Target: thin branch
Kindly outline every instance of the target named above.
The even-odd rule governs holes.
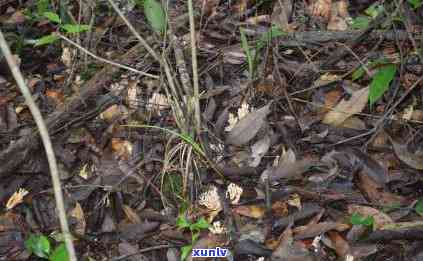
[[[76,261],[76,255],[69,229],[64,204],[57,164],[51,141],[48,132],[47,128],[40,112],[32,97],[31,93],[28,88],[21,72],[14,59],[1,30],[0,31],[0,48],[6,59],[12,73],[21,92],[24,97],[39,130],[40,134],[46,153],[50,170],[54,194],[58,211],[59,219],[62,232],[63,233],[70,260],[72,261]]]
[[[201,127],[201,116],[199,98],[199,83],[198,68],[197,57],[196,36],[195,29],[193,5],[192,0],[188,0],[188,11],[189,15],[190,33],[192,64],[193,77],[194,97],[195,109],[196,127],[197,135],[200,135]]]
[[[83,47],[82,46],[63,35],[58,33],[56,33],[57,36],[64,40],[93,58],[105,63],[110,64],[114,66],[134,72],[144,76],[151,77],[149,78],[159,79],[158,75],[154,75],[144,72],[140,71],[128,66],[115,62],[106,59],[98,56]]]
[[[166,60],[161,58],[156,52],[138,32],[125,16],[114,2],[113,0],[107,0],[115,11],[124,22],[132,33],[144,47],[148,52],[164,69],[167,80],[171,91],[175,98],[179,96],[175,85],[170,67]],[[178,103],[174,102],[174,106],[171,107],[174,112],[175,116],[177,117],[182,114],[182,109]],[[188,126],[184,126],[184,130],[185,132]],[[173,107],[176,106],[176,112]]]

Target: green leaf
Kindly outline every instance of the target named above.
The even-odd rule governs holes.
[[[49,0],[38,0],[37,3],[37,12],[38,16],[43,16],[45,12],[47,12],[49,8]]]
[[[389,87],[390,83],[393,79],[395,75],[396,71],[396,67],[394,64],[390,64],[384,66],[379,69],[373,77],[372,81],[370,85],[369,94],[369,99],[370,105],[373,105],[385,92]]]
[[[166,27],[166,15],[164,10],[162,6],[158,1],[154,0],[144,0],[144,13],[147,19],[147,20],[152,27],[154,31],[158,33],[162,33],[165,31]]]
[[[244,32],[243,28],[240,28],[241,42],[241,47],[244,51],[247,57],[247,61],[249,70],[250,77],[252,80],[254,73],[254,58],[250,47],[246,36]]]
[[[366,16],[358,16],[353,19],[352,20],[351,27],[352,29],[361,30],[365,29],[369,26],[370,22],[370,18]]]
[[[31,253],[32,253],[41,258],[48,258],[49,255],[51,250],[50,243],[47,237],[43,235],[34,235],[32,234],[25,242],[25,246],[27,250]]]
[[[361,215],[357,213],[353,213],[350,219],[350,223],[354,225],[362,225],[370,227],[371,226],[374,224],[374,219],[372,216],[364,217]]]
[[[416,205],[415,208],[416,213],[420,215],[421,216],[423,216],[423,200],[419,200]]]
[[[192,245],[185,245],[187,246],[183,246],[181,249],[181,261],[185,260],[189,255],[192,249]]]
[[[68,250],[67,252],[66,245],[63,243],[62,243],[58,246],[57,246],[49,257],[49,260],[52,261],[68,261],[69,259]]]
[[[286,33],[282,31],[279,27],[275,26],[272,26],[270,30],[264,33],[263,34],[260,38],[256,46],[257,51],[261,50],[262,48],[266,46],[266,44],[274,38],[286,35]]]
[[[201,217],[201,218],[197,220],[197,222],[192,225],[194,227],[200,229],[206,229],[210,226],[208,222],[206,221],[204,217]]]
[[[192,243],[196,242],[200,234],[200,231],[195,229],[192,231],[191,243],[192,241]]]
[[[423,1],[421,0],[407,0],[407,1],[412,7],[414,9],[420,8],[423,4]]]
[[[71,24],[66,24],[60,27],[65,30],[68,33],[79,33],[84,32],[89,30],[89,25]]]
[[[176,221],[176,225],[179,229],[183,229],[189,227],[190,227],[191,224],[190,223],[186,218],[184,215],[179,215]]]
[[[363,78],[363,76],[365,72],[364,68],[362,66],[360,67],[353,72],[351,77],[353,81],[360,79],[362,76]]]
[[[374,3],[364,11],[367,15],[373,18],[376,18],[378,15],[384,11],[384,6],[378,3]]]
[[[49,12],[44,12],[43,16],[47,18],[49,21],[54,22],[59,24],[61,23],[61,19],[60,19],[59,15],[53,12],[47,11]]]
[[[59,39],[59,37],[54,34],[50,34],[42,37],[38,39],[37,40],[34,46],[40,46],[53,43]]]

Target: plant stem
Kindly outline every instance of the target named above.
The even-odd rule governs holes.
[[[188,9],[190,29],[191,54],[192,58],[193,81],[194,95],[193,99],[194,99],[195,106],[194,111],[195,111],[196,127],[196,131],[198,136],[200,136],[201,128],[201,116],[199,98],[199,81],[198,70],[197,55],[196,38],[195,23],[194,18],[193,5],[192,0],[188,0]]]

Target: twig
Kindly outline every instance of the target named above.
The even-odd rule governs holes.
[[[5,57],[18,86],[33,116],[40,133],[41,138],[45,149],[50,170],[54,194],[58,211],[59,219],[62,232],[64,236],[66,247],[71,261],[76,261],[76,255],[69,229],[64,204],[56,159],[46,125],[38,108],[34,101],[21,72],[14,59],[1,30],[0,31],[0,47]]]
[[[179,97],[174,81],[170,67],[166,60],[161,58],[142,36],[138,33],[134,27],[125,16],[114,2],[113,0],[107,0],[115,11],[124,22],[127,26],[131,32],[138,40],[152,57],[164,68],[165,74],[171,91],[175,99]],[[182,109],[178,102],[173,102],[174,106],[171,106],[175,116],[177,117],[182,114]],[[183,130],[186,132],[188,126],[183,126]],[[175,110],[176,107],[176,112]]]
[[[194,97],[195,107],[196,127],[197,135],[201,136],[200,135],[201,127],[201,116],[199,100],[199,78],[198,74],[197,51],[196,42],[195,27],[194,18],[193,5],[192,0],[188,0],[188,11],[189,15],[190,33],[191,50],[192,62],[193,77]]]
[[[111,65],[137,73],[144,76],[150,77],[155,79],[159,79],[159,76],[143,72],[128,66],[115,62],[106,59],[98,56],[83,47],[82,46],[63,35],[59,33],[56,33],[57,36],[64,40],[93,58],[105,63],[107,63]]]
[[[173,246],[169,245],[157,245],[159,246],[154,246],[145,248],[138,251],[134,253],[124,255],[113,258],[112,261],[118,261],[125,260],[130,257],[136,255],[147,252],[155,250],[167,248],[171,248]]]

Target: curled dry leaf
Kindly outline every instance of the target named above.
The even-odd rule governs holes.
[[[233,128],[228,134],[226,138],[226,142],[233,145],[240,146],[248,143],[251,139],[255,137],[258,132],[263,125],[267,116],[270,112],[270,104],[269,104],[257,110],[250,113],[241,119]]]
[[[390,216],[374,208],[366,206],[354,205],[349,205],[348,207],[348,211],[351,215],[355,213],[359,214],[364,217],[368,217],[369,216],[373,217],[374,221],[374,225],[373,226],[374,230],[377,230],[388,224],[390,224],[394,223]]]
[[[415,169],[419,170],[423,170],[423,155],[421,154],[417,154],[411,153],[407,147],[407,143],[399,143],[389,136],[387,137],[390,139],[394,149],[395,153],[400,160],[409,166]]]
[[[344,98],[330,111],[325,115],[323,119],[323,123],[328,124],[335,126],[339,126],[347,119],[353,115],[362,111],[365,107],[367,105],[369,93],[369,88],[368,87],[355,91],[352,95],[348,100]]]
[[[75,205],[75,206],[70,212],[70,216],[75,218],[77,221],[76,226],[74,230],[77,234],[82,235],[86,234],[85,233],[86,227],[86,221],[85,219],[83,210],[81,206],[77,201]]]
[[[251,206],[239,206],[234,208],[233,211],[238,214],[241,215],[257,219],[263,218],[264,215],[266,210],[265,209],[264,207],[253,205],[249,205]]]

